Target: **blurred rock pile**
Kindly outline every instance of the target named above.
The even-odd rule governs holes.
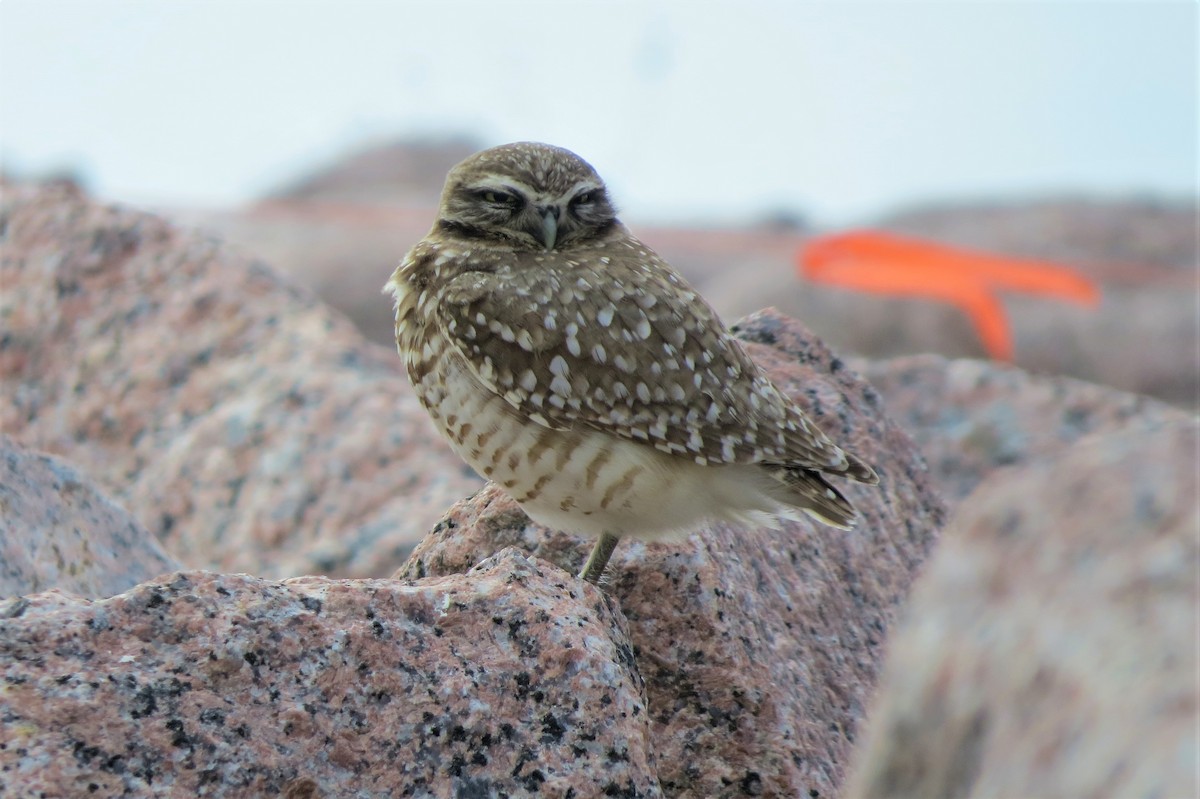
[[[1195,795],[1197,759],[1197,424],[1192,414],[1166,402],[1066,377],[932,355],[876,360],[840,358],[785,312],[757,312],[736,326],[750,353],[832,433],[878,468],[880,487],[848,486],[865,519],[850,533],[798,522],[777,531],[716,527],[674,543],[623,545],[603,592],[572,577],[589,544],[533,525],[505,494],[470,475],[431,432],[390,349],[369,342],[308,290],[234,248],[145,214],[95,204],[68,187],[4,187],[0,273],[0,451],[0,742],[0,794],[140,796],[772,796],[1085,795],[1110,789],[1142,795]],[[309,242],[384,247],[396,210],[334,210],[310,208]],[[276,219],[278,241],[301,235],[295,209],[261,209],[245,219]],[[372,302],[393,261],[423,230],[395,244],[372,279]]]
[[[311,573],[357,576],[386,574],[402,563],[412,546],[448,505],[481,484],[426,423],[395,355],[364,340],[352,325],[303,288],[203,235],[182,231],[155,217],[95,204],[67,189],[6,188],[0,362],[5,402],[0,405],[0,426],[21,445],[66,457],[124,506],[176,557],[186,564],[279,577]]]
[[[908,796],[1190,796],[1197,790],[1197,633],[1200,512],[1195,471],[1200,431],[1194,421],[1134,426],[1119,433],[1094,438],[988,480],[963,503],[927,568],[889,645],[889,659],[847,797]]]

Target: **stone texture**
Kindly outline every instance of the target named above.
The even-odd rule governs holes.
[[[1197,459],[1200,431],[1194,420],[1095,436],[1057,455],[993,475],[959,508],[919,583],[891,644],[885,674],[846,797],[1136,796],[1177,797],[1198,795],[1200,692],[1196,684],[1200,554]]]
[[[761,314],[741,324],[742,335],[760,340],[788,338],[805,344],[802,352],[749,343],[750,352],[832,437],[872,463],[881,476],[880,487],[844,484],[848,496],[864,515],[857,529],[847,532],[812,523],[786,523],[782,530],[748,530],[719,526],[667,544],[623,541],[613,557],[608,592],[618,600],[628,622],[636,660],[645,682],[660,783],[666,795],[680,797],[786,796],[829,797],[836,795],[848,752],[869,696],[888,627],[940,526],[943,510],[912,441],[883,415],[877,394],[796,323],[778,315]],[[417,549],[398,577],[413,578],[464,572],[498,549],[512,545],[577,572],[592,542],[534,526],[506,494],[492,486],[454,507]]]
[[[6,796],[341,797],[658,796],[651,726],[623,621],[600,591],[508,550],[465,575],[408,583],[301,578],[280,583],[243,576],[188,572],[171,575],[97,603],[50,592],[0,605],[0,793]]]
[[[101,598],[117,594],[153,577],[179,569],[179,565],[134,517],[106,496],[92,481],[58,458],[26,450],[10,438],[0,434],[0,598],[57,589],[86,597]]]
[[[1063,449],[1089,433],[1127,428],[1151,428],[1160,423],[1188,419],[1188,413],[1161,401],[1061,376],[1035,374],[1009,365],[966,359],[949,360],[933,354],[878,361],[854,359],[850,362],[882,394],[888,414],[910,434],[922,450],[943,496],[953,505],[967,497],[980,481],[997,468],[1029,463]]]
[[[26,445],[66,457],[100,482],[185,564],[279,576],[310,573],[376,575],[392,572],[448,505],[481,484],[434,434],[408,386],[395,353],[364,342],[351,324],[290,282],[203,235],[179,230],[153,216],[90,202],[69,189],[6,187],[0,218],[4,249],[0,266],[0,427]],[[380,266],[376,279],[381,287],[391,267]]]
[[[1197,589],[1176,571],[1198,555],[1176,532],[1197,520],[1170,510],[1181,494],[1195,506],[1195,475],[1179,457],[1196,430],[1163,438],[1181,412],[1145,398],[996,365],[920,357],[863,366],[878,393],[794,321],[768,311],[738,325],[754,356],[831,434],[880,469],[881,487],[845,486],[866,517],[854,532],[791,522],[781,531],[715,528],[674,543],[622,543],[608,592],[621,608],[556,569],[500,550],[510,545],[576,571],[592,542],[534,527],[506,496],[491,486],[453,507],[400,571],[410,583],[342,583],[313,578],[284,583],[193,573],[164,578],[99,603],[52,591],[4,603],[0,623],[0,789],[110,795],[519,795],[523,793],[686,797],[836,795],[875,680],[885,638],[942,521],[939,487],[956,503],[1005,465],[966,507],[1002,533],[963,534],[973,561],[961,588],[994,592],[933,613],[928,623],[949,631],[905,662],[945,657],[955,682],[933,709],[947,717],[961,695],[971,715],[941,726],[931,751],[917,747],[919,727],[901,727],[901,763],[956,746],[960,763],[985,744],[973,786],[1028,754],[1005,710],[1062,705],[1062,717],[1030,711],[1064,782],[1077,772],[1065,735],[1119,762],[1126,743],[1108,723],[1078,731],[1072,722],[1124,716],[1149,726],[1148,708],[1197,708],[1195,693],[1158,699],[1148,689],[1196,672],[1194,650],[1158,657],[1162,636],[1194,643],[1195,614],[1184,620],[1179,591],[1194,609]],[[6,189],[0,220],[0,425],[21,444],[68,456],[188,563],[271,574],[387,574],[446,506],[480,484],[433,435],[390,351],[365,345],[349,325],[300,289],[211,240],[143,215],[86,202],[71,188]],[[59,498],[84,526],[94,511],[73,504],[83,477],[24,454],[11,472]],[[1196,746],[1164,710],[1141,737],[1167,749],[1183,740],[1181,761],[1146,761],[1167,776]],[[1029,626],[1046,621],[1055,645],[1028,683]],[[99,549],[92,534],[54,556],[65,571],[84,568]],[[1115,430],[1126,448],[1062,450],[1088,432]],[[995,708],[972,694],[976,672],[996,682]],[[947,765],[932,756],[924,775],[959,785]],[[1129,758],[1120,786],[1140,787],[1146,770]],[[1038,617],[1039,604],[1068,603],[1063,622]],[[903,786],[907,775],[880,754],[882,778]],[[981,655],[990,634],[1012,659]],[[904,426],[931,457],[930,473]],[[483,710],[469,696],[501,696]],[[1141,650],[1150,660],[1118,673]]]

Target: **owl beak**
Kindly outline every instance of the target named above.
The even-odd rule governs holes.
[[[542,216],[541,240],[547,251],[552,250],[556,242],[560,209],[556,206],[551,206],[538,209]]]

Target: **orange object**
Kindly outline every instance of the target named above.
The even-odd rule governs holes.
[[[1091,280],[1070,267],[1051,262],[1011,258],[873,231],[854,231],[815,239],[802,250],[800,264],[802,275],[812,281],[895,296],[920,296],[954,305],[969,316],[990,356],[997,360],[1013,360],[1013,340],[1008,320],[996,292],[1008,290],[1051,297],[1090,306],[1098,304],[1101,293]]]

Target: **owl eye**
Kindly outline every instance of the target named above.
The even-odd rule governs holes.
[[[577,206],[586,204],[590,204],[594,202],[596,198],[596,192],[592,191],[586,191],[577,195],[573,198],[572,203]]]
[[[476,196],[486,203],[509,208],[515,208],[520,206],[521,202],[520,198],[505,191],[497,190],[484,189],[477,192]]]

